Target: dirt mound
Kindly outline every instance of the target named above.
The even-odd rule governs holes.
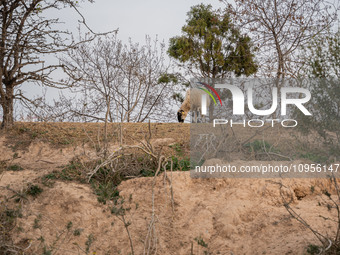
[[[155,192],[155,232],[158,254],[192,254],[202,254],[205,249],[213,254],[303,254],[307,246],[318,242],[313,234],[290,216],[283,206],[278,187],[272,180],[250,179],[191,179],[188,172],[172,172],[173,208],[169,183],[163,174],[156,179]],[[58,182],[51,188],[44,187],[43,193],[23,204],[23,215],[18,219],[17,226],[13,231],[14,241],[18,244],[27,243],[29,253],[36,254],[44,249],[53,251],[53,254],[76,254],[90,251],[99,254],[130,254],[130,245],[128,235],[121,218],[111,213],[111,208],[115,207],[114,203],[104,205],[99,203],[90,187],[84,184]],[[152,186],[153,178],[139,178],[122,182],[119,193],[126,199],[123,205],[126,210],[125,217],[134,247],[135,254],[142,254],[152,211]],[[284,184],[294,197],[293,207],[312,227],[330,235],[335,233],[334,224],[319,217],[319,215],[331,218],[335,217],[335,211],[319,205],[327,199],[315,196],[329,183],[318,180],[292,180],[285,180]],[[1,181],[1,187],[17,173],[6,172]]]
[[[113,216],[107,212],[107,208],[97,202],[97,199],[91,188],[85,185],[70,183],[57,182],[53,188],[46,190],[38,197],[25,206],[26,207],[22,216],[18,221],[17,225],[20,227],[20,231],[16,230],[14,242],[19,243],[30,242],[29,252],[32,254],[39,254],[42,249],[53,251],[53,254],[77,254],[82,251],[86,251],[87,246],[92,250],[96,250],[98,254],[102,254],[110,249],[111,241],[115,236],[110,223],[113,221]],[[92,236],[96,241],[92,249],[92,244],[85,245]]]
[[[270,180],[248,179],[191,179],[188,173],[175,172],[173,176],[173,185],[175,209],[173,214],[168,191],[165,190],[162,177],[158,178],[155,192],[156,196],[156,214],[159,220],[156,225],[158,230],[158,236],[160,243],[158,248],[162,254],[190,254],[193,242],[193,253],[198,255],[201,248],[196,240],[203,240],[212,254],[262,254],[266,252],[270,254],[303,254],[307,245],[316,242],[315,237],[295,220],[291,218],[283,206],[278,186]],[[331,211],[320,207],[314,193],[310,191],[311,186],[322,187],[328,183],[314,180],[287,180],[283,182],[293,194],[296,187],[308,194],[302,200],[294,195],[294,208],[316,229],[325,233],[334,234],[335,229],[333,224],[320,218],[320,214],[326,217],[335,217],[335,210]],[[142,203],[141,208],[134,213],[140,218],[140,214],[147,216],[150,212],[152,179],[139,179],[125,182],[120,186],[122,192],[126,197],[133,193],[133,198],[136,203]],[[140,226],[138,233],[143,233],[143,226]],[[124,251],[128,254],[128,248]]]
[[[9,206],[19,207],[21,212],[11,233],[13,244],[24,248],[26,254],[131,254],[131,242],[135,254],[157,254],[177,255],[188,254],[306,254],[306,247],[311,244],[319,244],[312,232],[306,228],[289,214],[283,205],[279,182],[284,185],[283,194],[292,196],[292,208],[313,228],[326,236],[335,236],[336,224],[328,219],[336,219],[336,211],[322,191],[327,190],[331,192],[329,180],[323,179],[192,179],[189,172],[172,172],[163,173],[156,178],[150,177],[137,178],[124,181],[119,185],[120,196],[104,204],[99,202],[90,184],[64,180],[53,180],[44,184],[41,177],[56,171],[61,171],[61,166],[66,164],[75,157],[94,158],[96,152],[94,146],[79,143],[66,146],[56,147],[43,141],[35,140],[29,143],[26,148],[16,150],[9,148],[9,141],[0,137],[0,161],[6,162],[6,166],[20,166],[20,170],[10,171],[2,171],[0,178],[1,201],[17,201]],[[158,136],[150,141],[156,149],[161,148],[177,155],[185,154],[188,147],[188,133],[177,131],[175,125],[156,125],[155,129]],[[33,196],[22,192],[30,185],[39,185],[41,190],[35,190]],[[232,163],[242,166],[250,162],[241,159]],[[252,164],[266,164],[270,161],[251,161]],[[136,125],[134,130],[125,130],[131,133],[139,132]],[[141,139],[146,138],[140,130]],[[52,132],[41,134],[52,136]]]

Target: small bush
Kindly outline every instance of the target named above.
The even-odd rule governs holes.
[[[5,203],[1,203],[0,206],[0,224],[1,228],[0,235],[0,254],[14,254],[17,250],[18,252],[18,247],[12,247],[12,241],[10,233],[13,229],[15,226],[16,218],[22,213],[17,209],[9,209]]]
[[[207,242],[206,244],[205,242],[201,236],[200,237],[196,237],[194,240],[198,243],[197,244],[205,248],[209,247],[208,246]]]
[[[98,202],[105,204],[109,201],[120,195],[116,188],[122,181],[132,177],[136,177],[140,176],[145,177],[151,177],[155,175],[158,167],[158,161],[153,156],[135,148],[127,148],[119,152],[108,164],[105,164],[107,159],[103,158],[102,159],[85,162],[75,159],[65,166],[61,171],[48,174],[43,177],[43,183],[49,185],[48,181],[56,179],[85,182],[90,182],[93,189],[98,198]],[[186,171],[190,170],[190,162],[188,158],[182,158],[178,156],[173,156],[167,161],[166,170],[170,170],[171,166],[171,159],[173,163],[173,171]],[[89,181],[88,175],[90,169],[97,169]],[[177,153],[181,153],[181,148],[176,146]],[[163,167],[160,172],[164,171]]]
[[[190,169],[190,160],[188,158],[180,159],[174,156],[172,156],[173,166],[173,170],[176,171],[189,171]],[[171,165],[169,161],[167,168],[167,170],[170,170]]]
[[[318,154],[316,154],[312,152],[303,152],[305,153],[300,153],[300,157],[303,158],[308,159],[314,162],[319,163],[324,163],[326,162],[328,158],[325,156]]]
[[[78,181],[82,183],[85,183],[86,181],[84,167],[79,160],[73,160],[68,163],[70,164],[65,165],[61,171],[52,173],[54,174],[49,176],[51,180],[52,179],[54,178],[56,179],[68,181]]]
[[[256,140],[255,141],[245,144],[245,147],[249,149],[250,151],[255,152],[262,152],[269,151],[271,149],[271,145],[266,141]]]
[[[50,173],[45,175],[42,177],[42,178],[46,180],[53,180],[57,179],[56,173]]]
[[[320,247],[316,245],[310,244],[307,248],[307,253],[312,254],[310,255],[315,255],[320,253]]]
[[[33,228],[36,229],[41,228],[40,221],[40,219],[42,218],[38,217],[35,219],[34,220]]]
[[[11,165],[6,168],[10,171],[20,171],[24,169],[19,165],[14,164],[16,165]]]
[[[86,253],[88,254],[90,250],[90,248],[93,242],[94,242],[94,238],[93,234],[90,234],[88,237],[86,243],[85,241],[86,249]]]
[[[97,183],[93,182],[92,186],[94,189],[97,196],[98,202],[105,204],[106,204],[106,201],[111,200],[112,200],[116,197],[119,196],[119,191],[117,190],[115,185],[111,182],[109,182],[105,184]]]
[[[46,247],[44,246],[42,255],[52,255],[52,250],[50,250]]]
[[[168,146],[171,148],[173,148],[178,156],[183,156],[183,150],[181,145],[177,143],[176,144],[170,145]]]
[[[43,191],[44,190],[37,185],[30,184],[27,190],[26,189],[26,194],[31,196],[35,197],[42,193]]]
[[[58,179],[57,178],[57,174],[55,173],[50,173],[48,174],[47,174],[41,177],[42,184],[48,187],[52,187],[53,186],[55,182],[54,180]]]
[[[66,226],[67,230],[70,230],[72,227],[73,224],[70,220]]]
[[[76,229],[73,231],[73,235],[76,236],[80,236],[83,230],[84,229]]]

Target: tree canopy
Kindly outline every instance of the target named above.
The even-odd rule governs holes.
[[[329,149],[329,153],[337,157],[340,155],[340,121],[339,123],[340,115],[340,57],[339,53],[340,49],[340,30],[336,33],[329,32],[329,35],[325,37],[321,36],[314,39],[305,50],[306,66],[306,73],[309,77],[308,83],[306,84],[310,90],[312,95],[312,99],[309,105],[312,116],[297,115],[300,121],[300,130],[310,133],[310,130],[316,130],[328,145]]]
[[[254,60],[253,48],[250,38],[246,35],[241,34],[240,30],[233,24],[229,14],[225,12],[221,14],[213,10],[211,5],[200,4],[192,7],[188,14],[187,24],[182,27],[182,35],[171,38],[168,53],[169,55],[179,61],[179,64],[187,65],[187,70],[192,74],[197,72],[200,76],[212,78],[221,78],[229,76],[233,73],[237,76],[254,74],[257,70],[257,66]]]
[[[226,0],[220,0],[226,4],[228,12],[231,14],[234,20],[252,39],[259,51],[257,52],[256,59],[261,65],[260,71],[262,76],[282,78],[285,77],[298,77],[301,73],[303,64],[299,55],[301,53],[302,47],[307,45],[317,36],[326,36],[330,27],[338,21],[338,13],[340,9],[339,1],[315,0],[246,0],[235,0],[233,6]]]

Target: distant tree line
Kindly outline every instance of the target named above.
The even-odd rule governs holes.
[[[94,121],[117,122],[142,122],[150,119],[156,121],[168,121],[174,119],[174,105],[183,99],[181,92],[183,83],[187,85],[189,77],[218,79],[231,77],[250,76],[283,78],[287,77],[300,78],[306,76],[320,76],[316,71],[316,59],[311,62],[311,57],[319,57],[318,64],[325,68],[337,59],[324,54],[316,54],[326,36],[331,36],[332,27],[338,20],[339,3],[322,0],[270,0],[266,1],[258,0],[245,1],[237,0],[233,6],[224,1],[225,9],[214,10],[211,5],[195,5],[188,11],[186,24],[182,27],[182,35],[172,37],[169,42],[169,47],[155,39],[148,37],[143,45],[132,42],[124,43],[119,40],[115,31],[102,34],[95,33],[88,27],[84,18],[78,10],[79,1],[65,0],[0,0],[1,35],[0,42],[0,103],[3,117],[2,128],[10,128],[14,122],[14,102],[19,100],[28,110],[31,116],[37,116],[39,120],[50,121]],[[79,14],[82,24],[90,32],[76,40],[70,33],[58,29],[59,20],[44,17],[45,12],[50,9],[59,10],[67,7],[72,8]],[[60,93],[60,97],[53,102],[48,102],[45,97],[29,98],[23,93],[22,87],[32,82],[43,86],[68,89],[74,94]],[[46,56],[58,54],[59,64],[49,65],[45,60]],[[56,80],[52,74],[59,69],[63,71],[65,79]],[[166,58],[166,52],[170,58],[170,63]],[[339,45],[337,40],[331,44]]]

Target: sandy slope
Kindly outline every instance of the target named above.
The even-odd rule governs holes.
[[[278,185],[271,180],[257,179],[191,179],[188,172],[167,173],[168,179],[163,174],[156,178],[155,190],[155,233],[153,237],[157,238],[157,254],[202,254],[207,251],[211,254],[305,254],[307,245],[319,243],[312,233],[290,216],[283,206]],[[44,246],[48,249],[53,249],[53,254],[86,254],[87,247],[91,254],[130,254],[130,244],[126,230],[120,219],[111,213],[112,202],[106,205],[100,204],[89,185],[58,181],[51,187],[44,187],[43,193],[36,198],[31,198],[27,201],[22,202],[23,214],[17,221],[17,226],[12,232],[15,243],[29,247],[25,254],[41,254]],[[24,167],[23,171],[4,171],[0,181],[2,200],[13,194],[5,188],[8,184],[13,189],[18,189],[28,182],[37,182],[41,176],[66,163],[75,155],[81,153],[81,148],[52,149],[47,144],[38,143],[30,145],[27,151],[19,153],[19,158],[12,161],[19,163]],[[286,187],[285,192],[293,195],[294,199],[292,206],[311,226],[326,235],[333,235],[335,231],[335,224],[320,217],[335,218],[335,209],[327,209],[327,198],[319,193],[329,185],[327,180],[290,179],[282,181]],[[139,178],[125,181],[119,186],[120,193],[125,199],[124,208],[132,207],[126,214],[125,219],[132,224],[128,228],[132,238],[135,254],[143,254],[145,242],[152,212],[152,186],[153,178]],[[13,153],[1,143],[2,159],[10,159]],[[172,179],[173,197],[173,208],[172,204],[169,179]],[[202,240],[207,244],[207,248],[198,245],[196,240]],[[93,236],[93,240],[89,246],[89,235]],[[76,229],[81,235],[74,235]],[[315,192],[310,191],[313,185]],[[72,226],[66,227],[72,221]]]

